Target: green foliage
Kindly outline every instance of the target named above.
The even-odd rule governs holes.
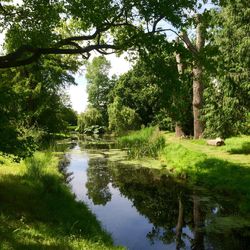
[[[102,116],[99,110],[93,107],[89,107],[84,113],[81,113],[78,117],[78,128],[77,130],[82,133],[83,133],[85,129],[95,125],[101,125],[102,123]]]
[[[223,86],[217,86],[213,83],[207,88],[204,95],[206,100],[206,103],[203,110],[203,119],[206,123],[205,131],[204,132],[204,136],[209,137],[218,137],[227,138],[234,135],[247,132],[247,109],[241,105],[241,100],[236,96],[236,92],[229,91],[229,87],[230,89],[234,83],[229,84],[228,82],[224,82]]]
[[[173,131],[174,131],[174,124],[173,120],[169,116],[165,110],[160,110],[158,114],[155,115],[154,119],[151,124],[151,125],[156,126],[158,126],[160,130]]]
[[[212,18],[213,24],[211,43],[216,52],[208,55],[214,67],[213,72],[209,71],[210,77],[210,82],[207,86],[205,99],[204,118],[206,125],[205,133],[210,136],[216,136],[227,137],[241,133],[245,133],[249,132],[248,118],[250,109],[249,95],[250,91],[249,58],[249,33],[249,5],[247,0],[237,1],[223,1],[221,9],[213,14]]]
[[[77,112],[75,111],[70,107],[65,106],[65,107],[62,108],[63,119],[62,117],[62,119],[66,122],[68,126],[75,126],[76,128],[77,124],[77,118],[78,120]]]
[[[61,132],[66,130],[68,125],[76,123],[76,115],[72,110],[62,89],[69,84],[74,83],[74,79],[70,73],[70,70],[74,71],[75,66],[68,61],[68,66],[63,64],[67,62],[61,57],[55,57],[50,59],[45,58],[38,63],[28,66],[15,69],[8,69],[0,71],[1,80],[0,85],[0,142],[0,150],[8,153],[12,153],[22,157],[29,155],[37,148],[38,139],[37,135],[41,135],[41,131],[49,133]]]
[[[164,138],[157,127],[150,127],[142,129],[139,131],[130,133],[129,135],[121,137],[118,139],[118,143],[123,147],[128,148],[128,155],[130,159],[135,158],[151,157],[156,158],[164,147],[165,146],[165,142]]]
[[[114,81],[110,79],[109,78],[108,76],[111,65],[109,61],[103,56],[99,56],[101,57],[95,57],[91,63],[87,64],[86,77],[87,81],[87,85],[88,101],[92,107],[98,110],[101,115],[102,125],[107,126],[108,124],[108,118],[107,109],[108,105],[110,102],[110,92],[114,85]]]
[[[114,131],[119,134],[125,131],[130,130],[137,129],[139,126],[139,117],[135,110],[132,109],[123,105],[121,101],[120,97],[115,97],[114,102],[108,106],[109,124],[109,129]]]
[[[89,135],[98,134],[103,134],[105,131],[105,127],[97,125],[93,125],[89,127],[87,127],[85,128],[82,133],[85,134]]]
[[[152,48],[147,48],[150,52],[141,56],[133,68],[118,79],[112,92],[112,98],[119,97],[123,105],[132,109],[134,109],[139,116],[142,125],[158,125],[163,128],[170,129],[170,131],[177,120],[180,123],[187,134],[190,134],[192,130],[191,89],[192,91],[190,76],[184,74],[181,79],[178,74],[175,59],[173,55],[173,51],[167,51],[159,45],[158,52],[156,48],[151,52]]]
[[[162,103],[168,99],[163,98],[164,94],[162,89],[159,83],[156,78],[156,76],[152,74],[143,62],[139,61],[133,68],[133,69],[121,76],[118,80],[112,92],[112,97],[114,98],[118,97],[123,106],[128,107],[136,111],[140,118],[142,124],[146,125],[152,122],[153,118],[155,114],[163,105]]]
[[[112,239],[106,232],[102,230],[100,225],[96,218],[83,203],[76,202],[74,197],[69,188],[64,182],[62,174],[58,172],[58,158],[49,153],[35,153],[34,156],[21,163],[11,163],[8,159],[4,160],[4,165],[0,164],[0,194],[2,202],[0,209],[1,214],[0,219],[1,224],[0,229],[0,249],[88,249],[99,250],[106,249],[121,249],[112,245]],[[0,160],[6,158],[0,156]]]

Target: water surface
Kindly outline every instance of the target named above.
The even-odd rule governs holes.
[[[199,250],[206,249],[220,249],[224,250],[249,249],[250,243],[249,233],[250,229],[246,215],[240,213],[239,204],[236,199],[229,196],[216,196],[202,188],[189,186],[185,183],[170,178],[165,170],[159,170],[125,165],[109,159],[110,146],[106,145],[96,147],[94,143],[89,146],[84,144],[76,145],[68,151],[67,156],[70,161],[67,171],[72,173],[70,183],[72,190],[75,194],[77,200],[84,201],[96,216],[103,226],[112,236],[116,245],[122,245],[130,249],[142,250],[153,249],[195,249]]]

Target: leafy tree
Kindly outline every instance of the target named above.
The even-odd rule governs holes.
[[[109,129],[114,131],[118,133],[118,134],[128,130],[138,129],[140,124],[139,117],[135,110],[123,105],[120,97],[116,96],[118,97],[115,97],[114,102],[108,106],[109,124]]]
[[[93,59],[92,63],[89,63],[87,66],[86,77],[88,85],[87,86],[88,100],[92,107],[98,110],[101,115],[102,115],[101,124],[98,125],[103,125],[107,126],[108,124],[108,120],[107,107],[110,102],[110,92],[111,90],[114,86],[114,81],[110,79],[109,78],[108,76],[111,65],[110,64],[104,56],[100,56]]]
[[[84,130],[85,129],[94,125],[100,125],[102,121],[102,114],[96,108],[92,107],[88,107],[88,108],[85,112],[80,114],[78,117],[78,128],[79,132],[83,132]]]
[[[133,109],[136,111],[140,118],[141,123],[145,125],[159,125],[164,129],[168,129],[172,130],[173,123],[178,121],[180,123],[187,134],[192,133],[191,92],[190,94],[191,84],[190,77],[187,75],[183,75],[181,80],[179,77],[173,54],[169,54],[164,49],[161,54],[156,53],[144,54],[137,62],[131,70],[120,77],[117,82],[112,93],[113,96],[120,96],[123,105]]]
[[[7,50],[5,56],[0,56],[0,68],[12,67],[29,64],[39,59],[42,55],[61,54],[83,54],[84,58],[89,58],[91,51],[95,50],[103,54],[108,53],[104,50],[113,49],[120,50],[125,49],[133,44],[134,38],[139,38],[138,45],[146,38],[142,36],[137,35],[145,32],[148,34],[159,32],[157,25],[162,20],[170,22],[175,26],[181,25],[183,17],[182,14],[184,9],[191,8],[196,1],[192,0],[169,1],[165,0],[160,2],[156,1],[149,1],[147,2],[138,0],[130,1],[109,1],[103,0],[90,2],[86,0],[80,1],[71,0],[47,1],[40,1],[24,0],[22,5],[14,5],[10,3],[1,4],[1,27],[9,31],[8,36],[19,40],[19,38],[26,37],[25,42],[21,39],[13,50]],[[114,41],[109,42],[111,33],[116,35]],[[148,23],[147,27],[152,27],[152,30],[146,30],[143,23]],[[121,41],[123,37],[127,37],[127,35],[132,38]],[[60,31],[64,26],[64,32]],[[123,32],[115,32],[120,29]]]
[[[204,68],[208,66],[206,61],[210,58],[210,46],[206,32],[211,16],[208,10],[202,11],[203,2],[195,0],[164,1],[143,1],[139,0],[127,1],[94,1],[90,2],[86,0],[82,1],[69,0],[65,1],[39,1],[25,0],[23,5],[14,5],[9,1],[2,2],[0,10],[1,19],[0,24],[2,29],[7,31],[8,44],[5,48],[5,55],[0,56],[0,67],[5,68],[29,64],[46,55],[57,54],[81,54],[86,59],[90,57],[90,52],[94,50],[102,54],[115,51],[120,52],[126,50],[142,52],[156,50],[163,47],[169,51],[173,51],[174,43],[167,38],[170,30],[178,35],[183,44],[175,48],[182,58],[188,55],[190,60],[188,67],[193,77],[193,85],[191,89],[193,93],[192,104],[194,124],[194,137],[199,138],[203,132],[202,114],[204,81]],[[229,15],[236,31],[232,40],[226,39],[231,36],[230,21],[225,21],[227,28],[221,29],[221,25],[214,34],[222,39],[216,39],[218,46],[224,48],[219,52],[226,55],[221,58],[240,63],[236,65],[228,64],[226,73],[230,71],[230,81],[236,82],[234,78],[240,78],[244,75],[246,80],[249,76],[243,68],[249,68],[239,62],[238,58],[243,58],[244,63],[249,64],[243,57],[247,52],[249,38],[242,38],[240,43],[236,43],[236,38],[244,33],[249,34],[245,24],[249,23],[248,16],[248,2],[245,0],[241,2],[237,0],[233,1],[211,1],[220,3],[224,12]],[[246,81],[243,90],[235,91],[244,94],[244,100],[243,107],[247,107],[248,85]],[[174,95],[176,101],[184,96]],[[236,74],[227,69],[235,69]],[[222,37],[224,31],[227,38]],[[191,35],[195,33],[195,40]],[[217,68],[225,69],[221,65]],[[192,32],[188,35],[191,26]],[[229,56],[230,51],[235,52]],[[223,82],[221,76],[219,82]]]
[[[75,81],[69,73],[70,67],[63,63],[60,57],[41,61],[38,63],[16,69],[4,69],[0,70],[1,80],[0,84],[2,105],[0,110],[1,128],[0,135],[1,141],[0,150],[8,153],[12,153],[22,157],[31,154],[34,149],[36,149],[38,141],[38,135],[43,135],[38,131],[49,132],[59,132],[66,129],[68,125],[66,115],[66,111],[69,107],[65,100],[63,92],[63,87]],[[57,65],[60,61],[61,65]]]
[[[64,106],[62,110],[63,115],[63,119],[68,125],[72,126],[76,126],[77,124],[77,112],[73,110],[71,106],[70,105],[68,106]]]
[[[213,63],[214,67],[209,72],[209,84],[206,89],[206,101],[204,109],[204,119],[206,123],[205,133],[209,136],[217,136],[226,137],[240,133],[244,133],[249,132],[249,125],[247,125],[247,119],[250,109],[249,95],[250,91],[249,72],[249,67],[250,63],[249,58],[249,38],[250,34],[249,25],[250,20],[249,13],[248,1],[225,1],[220,11],[214,13],[213,17],[212,42],[214,53],[210,55],[210,59]]]

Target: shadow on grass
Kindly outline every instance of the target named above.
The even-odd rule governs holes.
[[[111,236],[104,232],[96,218],[88,209],[84,204],[75,201],[73,196],[58,176],[47,174],[36,179],[25,176],[5,175],[0,178],[0,249],[94,249],[104,249],[107,247],[112,247],[112,241]],[[93,248],[96,243],[97,245]]]
[[[250,168],[245,167],[222,160],[214,158],[210,158],[199,162],[195,165],[196,169],[196,182],[204,184],[212,190],[214,190],[219,193],[231,195],[235,195],[238,199],[242,201],[242,205],[241,208],[246,211],[250,212]]]
[[[229,150],[228,152],[231,154],[250,154],[250,142],[244,142],[240,148],[234,148]]]

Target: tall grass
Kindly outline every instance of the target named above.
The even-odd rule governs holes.
[[[56,165],[57,167],[58,161],[57,162],[56,158],[52,157],[52,153],[50,152],[43,153],[39,152],[36,152],[32,157],[26,158],[24,162],[26,167],[26,176],[30,177],[30,178],[38,179],[42,178],[42,176],[46,175],[46,172],[51,172],[51,170],[55,170]],[[47,168],[51,167],[50,168],[50,169]]]
[[[157,127],[148,127],[135,132],[133,132],[126,136],[120,137],[118,140],[119,145],[124,148],[127,148],[128,155],[130,159],[133,158],[137,159],[145,157],[151,157],[156,158],[159,154],[160,151],[164,148],[165,144],[165,140],[161,133]]]

